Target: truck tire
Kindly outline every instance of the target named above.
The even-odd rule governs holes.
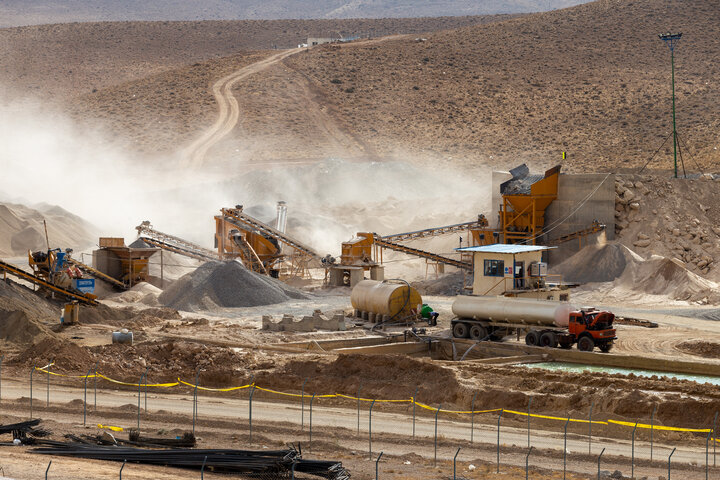
[[[556,348],[558,344],[558,340],[556,335],[553,331],[549,331],[543,333],[540,337],[539,345],[543,347]]]
[[[468,325],[464,323],[460,322],[454,324],[453,329],[453,336],[456,338],[467,338],[469,334],[469,332]]]
[[[611,344],[613,343],[606,343],[599,345],[599,347],[600,351],[604,353],[608,353],[611,349],[613,345]]]
[[[487,332],[486,328],[481,325],[471,325],[469,331],[469,335],[470,339],[478,341],[483,340],[487,336]]]
[[[578,340],[577,345],[578,350],[587,352],[591,352],[595,346],[594,340],[589,336],[583,336]]]
[[[526,335],[525,340],[526,345],[532,346],[536,346],[538,345],[540,340],[540,336],[538,332],[534,330],[530,330]]]

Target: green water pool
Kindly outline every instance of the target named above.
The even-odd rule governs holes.
[[[631,373],[637,376],[644,377],[650,377],[654,376],[672,378],[683,380],[688,380],[700,383],[708,383],[720,386],[720,377],[699,375],[684,374],[656,371],[635,369],[616,367],[607,367],[581,364],[558,362],[540,362],[542,363],[522,364],[518,366],[528,368],[537,368],[555,371],[563,371],[579,373],[587,371],[594,373],[603,373],[627,375]]]

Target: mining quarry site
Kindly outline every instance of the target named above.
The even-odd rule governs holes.
[[[379,19],[177,21],[69,23],[0,28],[0,160],[0,463],[0,479],[179,478],[473,479],[720,478],[717,454],[720,398],[720,208],[716,103],[719,14],[714,2],[598,1],[540,13]],[[658,36],[669,24],[685,33],[674,53],[680,155],[674,168],[669,51]],[[623,42],[610,38],[599,48],[590,32],[627,32]]]

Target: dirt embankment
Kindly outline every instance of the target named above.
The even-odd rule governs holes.
[[[699,356],[706,358],[720,358],[720,343],[701,341],[686,341],[676,345],[676,348],[684,352]]]

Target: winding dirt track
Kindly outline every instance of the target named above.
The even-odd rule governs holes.
[[[238,121],[240,112],[237,100],[232,93],[232,89],[237,82],[266,69],[287,57],[303,50],[301,49],[291,49],[276,54],[238,70],[220,79],[214,83],[212,90],[218,105],[218,118],[212,127],[207,130],[195,141],[188,147],[185,153],[186,166],[199,167],[204,164],[206,154],[211,147],[233,130]]]

